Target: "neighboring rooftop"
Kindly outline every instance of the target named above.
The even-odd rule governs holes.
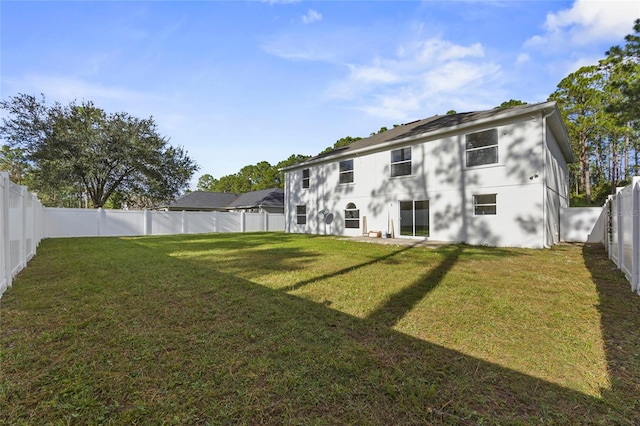
[[[260,207],[283,207],[284,203],[284,190],[277,188],[271,188],[263,190],[254,191],[243,194],[202,191],[196,191],[183,195],[167,206],[171,210],[218,210],[241,209]]]
[[[203,191],[195,191],[186,194],[178,198],[167,207],[171,210],[226,210],[228,205],[238,198],[240,194]]]
[[[228,205],[228,207],[233,208],[271,207],[280,207],[284,205],[284,190],[277,188],[273,188],[264,190],[254,191],[239,195],[235,200]]]

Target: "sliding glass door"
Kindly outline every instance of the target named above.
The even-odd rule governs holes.
[[[400,236],[412,236],[429,237],[429,200],[414,200],[412,201],[400,201]]]

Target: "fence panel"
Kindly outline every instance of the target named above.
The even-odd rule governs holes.
[[[187,233],[243,232],[266,231],[284,231],[284,215],[273,213],[202,212],[121,210],[50,208],[45,208],[43,222],[45,238],[103,236],[122,236],[167,235]]]
[[[597,207],[578,208],[574,207],[560,209],[560,219],[561,223],[560,230],[560,237],[561,241],[570,242],[592,242],[594,243],[603,242],[604,238],[606,216],[603,208]]]
[[[24,229],[25,225],[24,216],[24,196],[21,187],[10,182],[9,185],[9,218],[10,224],[9,234],[10,248],[9,265],[11,273],[15,276],[22,267],[22,253],[24,249],[25,243]]]
[[[184,228],[183,219],[184,215],[180,212],[164,211],[155,211],[147,213],[151,221],[151,229],[147,232],[151,235],[166,235],[179,234],[183,233],[183,226]]]
[[[42,206],[34,194],[29,193],[26,187],[17,185],[11,182],[7,172],[0,172],[0,235],[2,242],[0,246],[0,298],[8,287],[12,285],[13,277],[25,267],[30,259],[35,255],[38,245],[42,238],[42,226],[38,222],[42,217]]]
[[[619,266],[619,252],[618,254],[619,247],[618,240],[619,242],[618,233],[619,226],[618,205],[617,201],[615,197],[614,197],[609,201],[610,205],[611,216],[610,219],[611,223],[610,234],[610,243],[609,247],[610,251],[609,254],[611,259]]]
[[[623,272],[631,284],[632,290],[640,294],[640,177],[634,177],[631,184],[624,188],[619,188],[616,194],[609,197],[604,208],[609,215],[609,222],[607,229],[606,247],[610,257]]]
[[[96,210],[69,208],[44,208],[43,217],[44,234],[46,238],[75,237],[80,237],[99,236],[99,222]]]
[[[215,232],[243,232],[241,220],[243,214],[234,212],[215,212]]]
[[[199,233],[206,233],[217,232],[216,227],[216,218],[217,212],[185,212],[188,217],[188,233],[198,234]]]
[[[267,231],[284,231],[285,227],[285,215],[283,214],[269,214],[268,217],[268,227]]]
[[[254,232],[265,231],[265,214],[261,213],[244,213],[245,226],[244,230],[247,232]]]
[[[618,221],[620,245],[619,249],[620,269],[624,272],[629,280],[632,273],[633,260],[633,249],[632,245],[633,231],[633,221],[632,204],[633,186],[628,186],[617,194],[619,205]]]
[[[97,212],[99,219],[99,236],[136,236],[145,234],[145,220],[144,211],[124,210],[118,210],[98,209]]]

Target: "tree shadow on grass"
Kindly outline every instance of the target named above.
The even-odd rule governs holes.
[[[444,254],[442,261],[433,269],[423,276],[418,279],[410,286],[395,294],[388,300],[377,308],[372,313],[368,315],[369,319],[380,322],[388,327],[392,327],[419,302],[429,293],[436,288],[446,275],[453,267],[464,250],[464,246],[460,245],[456,245],[448,248],[443,248],[439,251]]]
[[[591,275],[599,296],[599,303],[597,307],[601,317],[601,327],[604,343],[604,349],[612,388],[603,390],[604,397],[618,412],[625,413],[636,424],[640,424],[640,297],[632,292],[630,285],[623,274],[608,257],[604,247],[600,244],[584,244],[582,250],[585,263]]]
[[[377,257],[369,261],[361,263],[329,273],[298,282],[289,286],[279,289],[282,291],[288,292],[297,290],[307,285],[318,282],[323,280],[341,276],[342,275],[347,274],[359,269],[381,262],[387,262],[396,256],[414,247],[420,243],[415,243],[415,244],[400,248],[388,254]]]
[[[54,312],[61,317],[32,319],[55,328],[46,336],[28,334],[35,325],[16,322],[11,336],[3,336],[2,349],[5,355],[7,390],[0,417],[9,423],[28,419],[47,422],[68,419],[70,423],[110,422],[115,423],[262,424],[326,423],[331,424],[633,424],[628,414],[622,414],[609,402],[392,330],[381,315],[380,322],[358,318],[218,270],[197,259],[179,258],[132,240],[119,240],[121,249],[107,254],[111,263],[133,258],[153,267],[145,277],[134,269],[103,283],[105,290],[99,310],[85,301],[44,299],[65,307]],[[63,271],[69,283],[29,290],[28,277],[51,273],[46,242],[22,279],[3,298],[6,322],[12,321],[14,311],[24,309],[24,291],[56,291],[63,285],[77,286],[101,268],[78,253]],[[418,279],[418,291],[394,301],[405,310],[441,281],[438,277],[448,271],[464,249],[455,247],[429,277]],[[141,281],[136,294],[125,294],[134,280]],[[204,269],[202,274],[194,276],[193,269]]]

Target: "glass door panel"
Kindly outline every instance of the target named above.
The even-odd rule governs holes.
[[[412,236],[429,237],[429,200],[420,200],[418,201],[400,201],[400,236]]]
[[[422,201],[415,201],[414,204],[414,236],[429,237],[429,200],[424,200]]]
[[[413,201],[400,201],[400,236],[413,236]]]

